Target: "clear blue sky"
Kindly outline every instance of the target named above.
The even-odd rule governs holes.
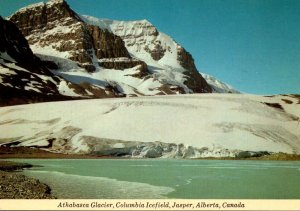
[[[169,35],[186,48],[194,57],[198,69],[214,76],[232,85],[239,90],[244,92],[258,94],[300,93],[300,0],[66,0],[76,12],[102,18],[125,20],[147,19],[161,31]],[[8,16],[16,10],[37,0],[0,0],[1,5],[0,12],[1,16]]]

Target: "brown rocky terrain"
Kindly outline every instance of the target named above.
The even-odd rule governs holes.
[[[15,173],[10,172],[0,171],[0,199],[52,199],[56,198],[51,195],[51,189],[46,185],[42,183],[35,179],[29,178],[23,175]]]
[[[0,159],[20,158],[21,159],[29,158],[48,159],[88,159],[95,158],[93,159],[102,158],[111,158],[111,156],[92,155],[78,154],[69,154],[55,153],[32,147],[12,147],[0,146]],[[22,164],[15,165],[14,164],[12,168],[12,163],[7,163],[7,165],[4,165],[6,164],[0,162],[1,163],[0,170],[17,170],[22,168],[26,168],[33,167],[29,164]]]
[[[51,195],[51,191],[50,187],[45,184],[41,183],[40,181],[35,179],[29,178],[15,171],[17,170],[21,170],[24,168],[29,168],[33,166],[29,164],[18,163],[6,161],[0,161],[0,199],[54,199],[55,197]]]

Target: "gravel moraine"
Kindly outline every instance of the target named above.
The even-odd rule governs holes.
[[[17,172],[11,170],[17,170],[15,166],[25,166],[22,164],[17,164],[13,163],[12,166],[9,165],[5,162],[1,161],[0,164],[0,199],[55,199],[55,197],[51,195],[51,191],[50,187],[42,183],[38,180],[31,178],[29,178]],[[9,169],[10,171],[6,171]]]

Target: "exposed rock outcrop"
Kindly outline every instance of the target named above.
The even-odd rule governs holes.
[[[165,49],[161,46],[159,42],[158,42],[151,51],[151,48],[150,50],[148,46],[145,46],[145,51],[147,51],[155,61],[159,61],[162,57],[163,58],[164,55],[166,51],[166,49]]]
[[[21,9],[11,16],[10,19],[12,21],[17,25],[25,36],[29,35],[40,30],[47,30],[52,29],[56,27],[55,23],[58,23],[62,20],[67,22],[67,26],[73,24],[77,22],[81,22],[81,20],[74,11],[70,9],[69,5],[63,0],[53,0],[46,3],[42,2],[35,4],[29,6]]]
[[[192,58],[191,54],[186,51],[185,49],[180,46],[180,47],[177,48],[177,57],[182,67],[183,67],[187,70],[183,73],[187,76],[187,80],[185,82],[186,85],[196,93],[211,93],[212,89],[206,81],[197,70],[197,69],[194,63],[194,59]]]
[[[91,25],[87,25],[87,29],[89,30],[91,37],[96,56],[96,57],[100,59],[103,58],[113,58],[124,57],[131,58],[125,46],[123,41],[120,37],[113,34],[107,30],[103,30],[96,26]]]
[[[139,72],[140,72],[139,77],[142,77],[148,75],[147,65],[145,62],[135,59],[128,58],[124,57],[116,59],[103,59],[99,60],[99,65],[102,67],[109,69],[113,69],[122,70],[138,66]]]

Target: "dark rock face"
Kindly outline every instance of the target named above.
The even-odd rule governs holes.
[[[145,47],[145,52],[146,50],[149,54],[150,52],[151,57],[155,60],[157,61],[159,60],[165,55],[166,49],[163,48],[160,44],[161,43],[159,43],[155,45],[154,49],[150,50],[148,46]]]
[[[34,56],[29,46],[27,41],[19,30],[15,25],[15,24],[0,17],[0,52],[6,53],[11,57],[19,64],[22,66],[27,66],[36,67],[32,70],[34,71],[40,66],[41,62],[38,58]]]
[[[53,23],[58,21],[62,19],[68,18],[68,24],[72,24],[75,21],[81,21],[81,20],[74,11],[72,11],[67,3],[63,1],[49,1],[49,4],[43,3],[43,2],[36,4],[34,8],[28,9],[24,9],[17,12],[12,16],[11,15],[10,20],[16,24],[21,30],[24,36],[28,36],[34,31],[43,30],[44,27],[48,27],[48,29],[52,29],[56,25],[48,23]]]
[[[101,59],[102,58],[110,58],[125,57],[130,58],[130,56],[125,46],[123,41],[120,37],[115,35],[111,33],[106,30],[103,30],[96,26],[88,25],[87,24],[87,28],[90,33],[92,41],[93,47],[94,47],[97,58]]]
[[[10,18],[20,29],[26,37],[31,45],[37,45],[41,47],[45,47],[50,46],[60,52],[68,53],[68,58],[74,61],[78,62],[78,66],[85,68],[89,72],[95,71],[95,59],[124,57],[131,58],[121,38],[106,30],[103,30],[96,26],[89,25],[82,21],[80,17],[73,11],[65,1],[61,0],[62,1],[50,1],[46,3],[39,3],[32,7],[19,10],[13,15]],[[122,65],[127,68],[135,67],[136,63],[127,63]],[[105,68],[115,68],[117,65],[122,66],[121,64],[109,65],[105,64]]]
[[[0,69],[3,69],[0,72],[0,106],[14,105],[19,104],[48,101],[72,99],[71,97],[63,96],[60,94],[57,88],[57,83],[62,79],[54,75],[48,70],[47,66],[55,67],[55,64],[51,62],[43,62],[33,54],[26,40],[18,28],[10,21],[5,20],[0,16]]]
[[[51,47],[58,51],[63,52],[71,51],[69,57],[72,60],[82,63],[92,63],[92,43],[89,42],[90,36],[88,30],[84,27],[85,25],[77,15],[71,10],[66,2],[62,1],[52,2],[47,3],[39,3],[32,7],[20,10],[10,17],[10,20],[15,23],[26,37],[31,45],[36,44],[42,47],[51,45]],[[61,26],[61,31],[54,29],[58,26]],[[69,30],[64,31],[63,27]]]
[[[133,67],[139,66],[139,68],[141,75],[147,75],[147,64],[144,62],[139,60],[133,59],[125,59],[125,58],[120,61],[121,60],[104,60],[99,62],[99,65],[105,68],[110,69],[115,69],[122,70]]]
[[[168,94],[166,95],[179,94],[185,94],[185,92],[183,88],[182,87],[168,84],[165,84],[158,88],[159,92],[160,90],[159,95],[163,95]]]
[[[212,92],[212,88],[208,84],[206,81],[197,70],[195,64],[194,65],[194,60],[191,55],[191,54],[187,52],[183,47],[177,49],[178,62],[179,61],[181,65],[181,66],[188,70],[183,74],[187,75],[187,79],[185,83],[189,88],[193,90],[193,92],[198,93],[210,93]]]

